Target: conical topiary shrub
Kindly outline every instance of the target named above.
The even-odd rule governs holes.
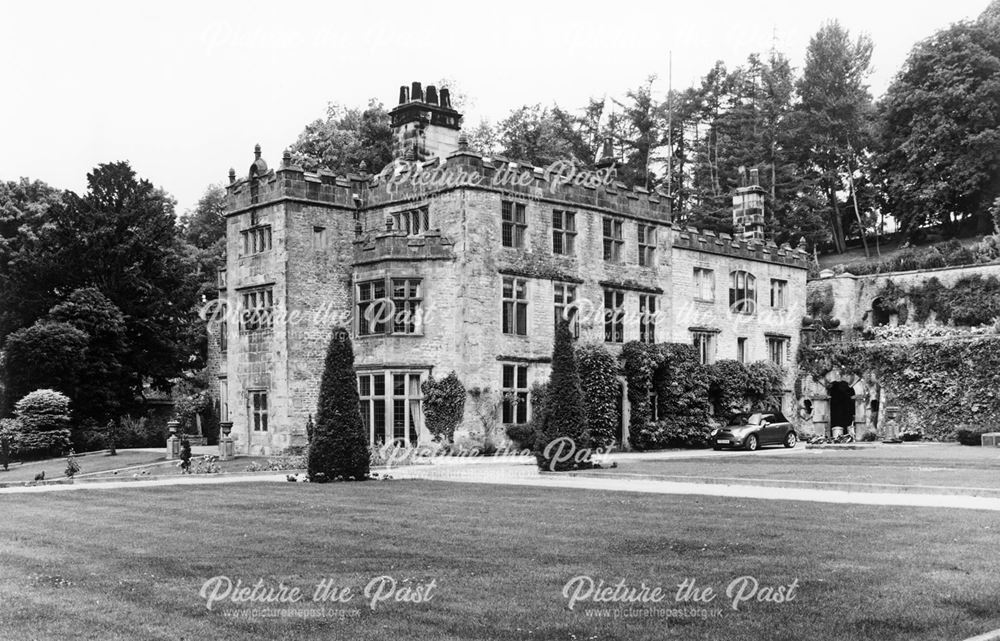
[[[535,442],[535,454],[539,468],[544,471],[560,471],[590,467],[589,450],[591,446],[587,417],[580,380],[575,357],[573,340],[567,321],[562,321],[557,324],[552,361],[552,369],[547,394],[545,418]]]
[[[308,475],[311,482],[324,482],[336,480],[366,480],[369,476],[369,460],[368,437],[361,418],[352,344],[347,330],[341,327],[334,327],[329,345],[320,385],[319,401],[308,453]]]

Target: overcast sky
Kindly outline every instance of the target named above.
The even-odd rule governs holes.
[[[496,120],[519,105],[556,102],[571,109],[585,105],[588,96],[617,95],[656,73],[654,92],[662,96],[667,89],[668,52],[673,50],[673,86],[680,89],[696,82],[719,59],[736,66],[751,52],[770,50],[772,42],[800,68],[809,38],[825,20],[836,18],[854,33],[868,32],[875,42],[871,88],[880,96],[914,43],[957,20],[977,17],[989,0],[883,2],[879,0],[700,2],[579,2],[557,5],[544,2],[318,2],[312,5],[283,2],[129,2],[7,2],[0,16],[0,58],[4,72],[0,108],[0,181],[26,176],[82,192],[86,173],[98,163],[126,159],[141,174],[177,197],[179,213],[193,206],[208,183],[224,181],[231,165],[243,176],[252,160],[252,147],[259,142],[273,167],[306,123],[324,115],[328,101],[361,106],[373,97],[393,106],[400,85],[449,78],[472,100],[471,117]]]

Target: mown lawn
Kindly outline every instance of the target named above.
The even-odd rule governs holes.
[[[1000,627],[1000,561],[995,553],[998,525],[995,513],[652,495],[412,481],[385,481],[359,484],[244,484],[0,495],[0,546],[4,569],[0,584],[0,637],[24,639],[394,639],[795,640],[958,640]],[[722,616],[708,619],[653,616],[619,619],[587,616],[592,607],[622,612],[623,606],[579,604],[570,612],[561,592],[568,579],[579,576],[666,588],[671,609],[675,585],[688,578],[722,592],[733,578],[752,574],[762,585],[798,583],[795,601],[783,604],[750,602],[733,611],[723,596],[708,607],[723,609]],[[272,588],[280,581],[311,596],[314,586],[325,578],[359,593],[372,578],[389,574],[402,585],[437,583],[431,601],[422,603],[382,603],[373,612],[360,594],[348,603],[325,606],[346,619],[236,618],[226,615],[246,606],[218,602],[210,612],[198,592],[206,580],[221,575],[250,584],[261,578]],[[306,602],[278,607],[302,610],[317,607]]]
[[[593,471],[588,474],[632,478],[636,477],[678,480],[706,478],[727,479],[751,484],[756,480],[802,481],[867,485],[896,485],[949,488],[977,488],[1000,491],[1000,448],[967,447],[954,444],[927,445],[885,445],[872,450],[812,450],[800,449],[777,456],[767,456],[767,452],[748,454],[723,451],[709,457],[683,460],[622,461],[616,468]]]
[[[119,450],[117,456],[110,456],[105,452],[96,452],[83,455],[77,455],[77,462],[81,469],[79,474],[86,474],[127,467],[148,464],[164,460],[164,454],[155,452],[132,450]],[[44,471],[46,480],[65,478],[66,457],[23,463],[11,463],[7,472],[0,467],[0,483],[10,483],[32,481],[37,474]]]

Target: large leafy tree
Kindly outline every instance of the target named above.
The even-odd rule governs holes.
[[[67,323],[40,321],[28,327],[20,329],[7,336],[3,346],[4,360],[4,406],[0,408],[0,413],[9,414],[17,401],[36,389],[53,389],[71,397],[75,395],[80,380],[81,364],[84,359],[89,337],[81,330]]]
[[[47,318],[54,324],[66,323],[87,335],[86,347],[78,364],[78,381],[72,393],[74,418],[81,422],[87,422],[92,426],[101,426],[118,418],[124,410],[130,408],[134,400],[134,388],[123,363],[129,357],[126,333],[126,321],[120,310],[107,298],[95,288],[84,288],[72,292],[67,299],[51,309]]]
[[[200,366],[193,349],[200,325],[196,313],[198,282],[188,249],[177,232],[173,200],[164,192],[138,177],[126,161],[100,165],[88,174],[88,190],[82,197],[67,191],[60,200],[45,205],[44,222],[19,231],[15,242],[6,249],[5,261],[0,267],[0,297],[16,303],[4,308],[0,337],[33,324],[77,289],[93,288],[119,310],[125,323],[125,349],[120,362],[133,394],[140,395],[146,382],[165,390],[182,371]]]
[[[376,173],[393,160],[393,138],[390,118],[382,103],[372,99],[366,109],[348,108],[332,102],[328,107],[326,118],[317,120],[307,125],[291,148],[292,161],[310,171],[324,169],[338,173],[357,172],[364,161],[368,171]]]
[[[916,45],[879,106],[881,151],[878,164],[885,182],[887,205],[904,228],[911,231],[925,224],[942,224],[949,228],[970,220],[981,234],[990,231],[989,205],[1000,195],[1000,2],[995,2],[978,20],[957,23]]]
[[[865,34],[852,40],[848,31],[834,20],[823,25],[810,41],[807,49],[805,69],[796,86],[800,99],[790,124],[790,143],[796,154],[796,162],[805,176],[826,199],[825,214],[836,251],[843,252],[846,248],[845,233],[840,194],[849,188],[860,164],[859,157],[869,146],[872,115],[872,99],[866,84],[873,47],[871,39]]]
[[[592,145],[580,128],[580,119],[557,106],[547,107],[537,104],[516,109],[496,127],[496,137],[500,153],[507,158],[529,162],[536,166],[546,166],[559,160],[573,160],[585,164],[592,161]]]

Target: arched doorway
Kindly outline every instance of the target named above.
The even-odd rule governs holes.
[[[875,326],[885,326],[889,325],[891,320],[892,310],[887,308],[885,302],[882,298],[875,298],[872,303],[872,324]]]
[[[854,426],[855,414],[855,391],[848,382],[841,380],[831,383],[828,389],[830,408],[830,428],[839,427],[848,428]]]

